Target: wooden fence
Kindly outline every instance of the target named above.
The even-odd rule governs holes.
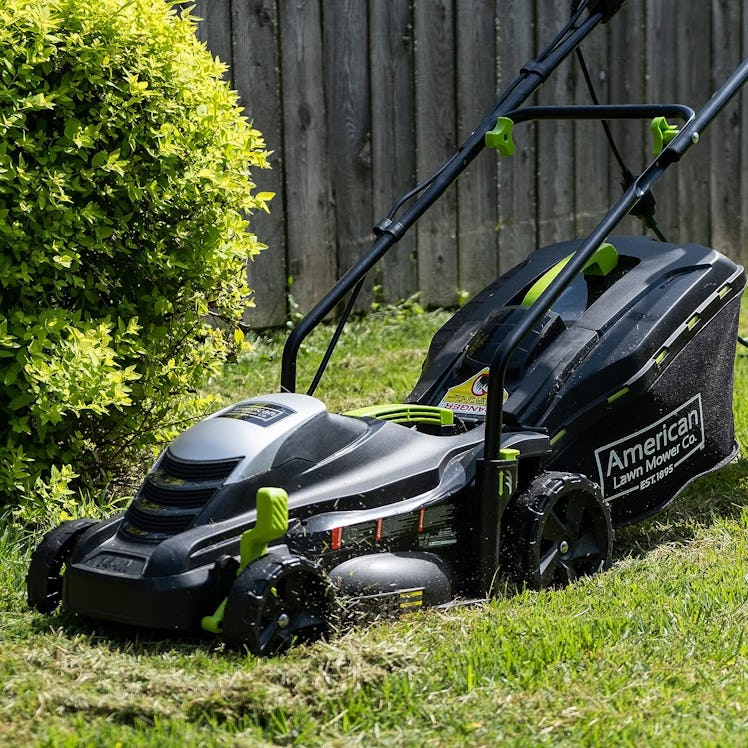
[[[211,51],[229,65],[230,81],[273,153],[271,171],[253,174],[259,189],[276,192],[270,215],[253,216],[253,229],[269,247],[250,267],[250,284],[256,291],[256,307],[247,314],[254,328],[283,324],[290,306],[305,312],[371,244],[371,229],[397,196],[431,173],[463,141],[493,102],[497,92],[548,42],[568,17],[570,0],[197,0],[195,14],[202,18],[198,32]],[[527,124],[516,130],[517,153],[507,160],[485,152],[383,261],[360,301],[365,308],[375,294],[393,302],[418,292],[425,306],[453,305],[461,292],[474,293],[537,246],[586,233],[620,192],[620,177],[598,123]],[[748,51],[748,0],[629,0],[609,25],[597,29],[582,47],[601,102],[683,102],[699,108]],[[740,123],[748,117],[748,95],[743,95],[712,125],[699,144],[656,188],[659,224],[669,240],[707,243],[744,262],[748,209],[748,138],[740,139]],[[542,88],[537,103],[589,103],[577,62],[570,58]],[[631,171],[641,170],[648,161],[649,138],[646,123],[615,124],[613,130]],[[636,221],[627,217],[622,232],[639,232]]]

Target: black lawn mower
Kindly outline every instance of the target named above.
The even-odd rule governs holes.
[[[612,18],[624,0],[576,0],[568,24],[536,59],[527,64],[464,144],[428,181],[405,194],[376,228],[373,246],[291,333],[284,350],[280,393],[246,399],[210,416],[180,435],[160,456],[125,513],[105,521],[73,520],[49,532],[33,553],[27,579],[29,606],[48,613],[58,606],[88,618],[174,632],[210,632],[257,655],[275,654],[295,642],[323,637],[332,622],[485,598],[505,582],[542,589],[606,569],[611,560],[614,528],[638,521],[668,505],[691,481],[730,462],[736,455],[731,403],[739,305],[745,282],[744,269],[713,249],[693,244],[673,244],[640,236],[611,236],[615,226],[630,212],[652,221],[651,187],[669,166],[680,159],[748,78],[746,59],[698,114],[684,105],[523,106],[524,102],[597,25]],[[313,394],[367,273],[487,145],[509,156],[513,150],[512,129],[526,121],[550,119],[651,119],[657,156],[637,178],[628,173],[623,195],[588,237],[540,248],[462,307],[434,336],[418,382],[406,401],[332,414]],[[348,296],[348,302],[307,395],[296,392],[296,359],[303,339]]]

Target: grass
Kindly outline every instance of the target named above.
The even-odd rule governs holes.
[[[670,509],[651,520],[618,533],[615,563],[611,571],[561,590],[502,596],[477,608],[415,614],[393,623],[380,623],[265,661],[225,650],[213,639],[183,640],[119,631],[59,614],[48,618],[25,610],[22,584],[31,542],[18,527],[5,527],[0,533],[2,608],[0,667],[0,741],[4,745],[80,746],[314,745],[479,746],[512,745],[719,746],[744,744],[748,728],[748,463],[741,461],[694,484]],[[401,399],[415,380],[432,331],[446,318],[443,313],[424,315],[398,310],[378,319],[355,322],[347,332],[319,395],[336,411],[364,401]],[[280,349],[276,340],[259,340],[255,352],[210,386],[234,399],[277,388]],[[748,358],[736,358],[735,420],[741,444],[748,445]],[[322,345],[316,338],[305,353],[305,359],[319,357]],[[298,379],[305,384],[312,376],[305,364]]]

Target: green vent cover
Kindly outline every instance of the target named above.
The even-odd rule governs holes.
[[[401,423],[423,423],[438,426],[448,426],[454,424],[454,415],[452,411],[445,408],[415,404],[384,404],[347,411],[344,415],[358,417],[369,417]]]

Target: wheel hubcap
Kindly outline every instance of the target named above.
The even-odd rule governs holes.
[[[281,613],[277,619],[277,624],[280,629],[284,629],[288,627],[290,620],[289,616],[285,613]]]
[[[562,555],[566,555],[570,550],[570,546],[567,540],[564,539],[559,542],[558,547],[559,551]]]

